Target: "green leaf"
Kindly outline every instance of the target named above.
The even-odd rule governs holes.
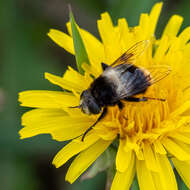
[[[132,190],[139,190],[139,187],[136,175],[135,177],[132,184],[131,189]]]
[[[82,68],[82,64],[85,63],[90,64],[86,50],[81,36],[79,32],[78,28],[73,15],[71,11],[70,12],[70,20],[72,32],[72,35],[74,44],[75,56],[78,70],[82,75],[84,72],[84,70]]]

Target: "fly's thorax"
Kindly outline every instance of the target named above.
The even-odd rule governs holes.
[[[101,76],[94,80],[90,87],[90,91],[92,95],[101,107],[106,106],[112,105],[115,98],[117,94],[116,93],[117,85],[111,80],[106,76],[102,75]]]
[[[124,65],[118,65],[120,66],[116,66],[116,67],[105,70],[106,71],[102,73],[102,75],[106,80],[107,81],[108,81],[110,86],[111,86],[113,91],[115,91],[114,94],[116,95],[114,95],[115,97],[113,98],[119,99],[116,97],[119,97],[121,93],[122,95],[123,90],[125,90],[125,86],[132,74],[131,73],[126,71],[128,69],[123,68],[124,67],[126,66]],[[122,68],[120,68],[121,66]]]
[[[113,87],[116,88],[117,91],[117,89],[120,85],[120,80],[118,74],[118,72],[111,68],[112,69],[108,69],[102,73],[102,77],[103,77],[107,80],[105,81],[109,81],[109,85],[115,86]]]
[[[99,114],[101,112],[101,108],[98,103],[92,95],[90,91],[91,90],[86,89],[88,90],[83,91],[80,97],[80,106],[83,113],[88,114]]]

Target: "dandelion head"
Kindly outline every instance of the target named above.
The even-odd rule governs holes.
[[[72,183],[109,147],[114,145],[117,152],[115,160],[115,174],[111,188],[112,190],[121,189],[125,190],[130,188],[135,175],[137,175],[138,182],[141,190],[152,189],[177,189],[177,185],[173,168],[174,166],[181,177],[190,189],[190,178],[188,172],[190,168],[190,86],[190,27],[186,28],[179,35],[179,31],[183,18],[177,15],[171,17],[163,32],[162,36],[158,40],[154,35],[158,19],[161,11],[162,3],[156,3],[149,14],[141,14],[139,24],[131,29],[125,19],[119,19],[117,25],[114,26],[108,13],[103,13],[97,23],[101,39],[100,41],[88,32],[78,27],[81,36],[84,43],[90,64],[82,64],[84,75],[69,67],[62,77],[56,76],[46,72],[44,77],[52,83],[61,87],[64,91],[27,91],[19,93],[19,100],[22,106],[36,108],[22,115],[22,125],[24,126],[20,131],[21,138],[25,138],[44,133],[50,133],[54,140],[63,141],[74,139],[65,146],[54,158],[53,163],[56,167],[60,167],[73,156],[78,154],[70,166],[66,175],[66,180]],[[171,69],[170,74],[166,77],[150,86],[145,93],[134,96],[137,98],[148,97],[146,101],[138,102],[122,101],[123,107],[121,110],[117,105],[108,107],[108,111],[104,118],[94,126],[94,127],[86,136],[83,142],[79,136],[97,121],[98,115],[101,111],[99,107],[95,109],[85,107],[85,102],[83,102],[83,110],[79,109],[71,109],[71,107],[79,107],[82,92],[88,89],[95,77],[96,78],[103,72],[101,62],[110,65],[119,57],[135,44],[148,39],[148,46],[141,56],[138,57],[135,63],[137,66],[148,69],[153,66],[158,69],[153,75],[158,78],[161,73],[165,72],[164,66]],[[69,35],[52,28],[48,34],[51,39],[71,54],[76,54],[74,47],[70,21],[67,25]],[[91,113],[96,113],[89,115],[83,113],[89,113],[89,108]]]

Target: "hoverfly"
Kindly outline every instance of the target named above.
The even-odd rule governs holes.
[[[110,65],[102,63],[102,67],[103,71],[101,75],[92,82],[89,88],[83,91],[80,96],[80,105],[70,108],[80,108],[84,114],[97,114],[101,113],[95,123],[86,130],[84,134],[81,135],[83,141],[87,133],[106,115],[108,106],[118,105],[119,109],[122,110],[124,104],[120,101],[124,101],[137,102],[146,101],[149,99],[154,99],[164,101],[164,99],[143,97],[144,98],[139,98],[133,96],[145,93],[148,87],[166,77],[170,72],[170,67],[166,66],[153,66],[147,69],[134,65],[135,60],[147,49],[149,42],[148,40],[138,42],[129,49],[115,61]]]

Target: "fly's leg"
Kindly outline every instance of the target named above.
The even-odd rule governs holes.
[[[122,102],[120,101],[119,100],[117,104],[121,112],[121,110],[122,110],[124,106]]]
[[[145,97],[141,98],[131,97],[128,97],[124,98],[124,100],[132,102],[137,102],[145,101],[149,100]]]
[[[161,98],[157,98],[147,97],[143,96],[144,99],[145,97],[148,101],[148,99],[152,100],[165,101],[167,100]]]
[[[124,106],[122,102],[120,101],[119,100],[117,104],[120,110],[121,112]],[[121,116],[125,119],[128,120],[125,116]]]
[[[102,119],[103,119],[107,112],[107,107],[105,107],[102,112],[101,114],[96,121],[92,126],[88,128],[82,136],[82,141],[84,141],[84,139],[88,132],[92,130],[95,125]]]
[[[128,97],[124,98],[124,100],[132,102],[139,102],[143,101],[152,100],[165,101],[165,99],[158,98],[154,98],[148,97],[143,96],[142,98],[130,97]]]

